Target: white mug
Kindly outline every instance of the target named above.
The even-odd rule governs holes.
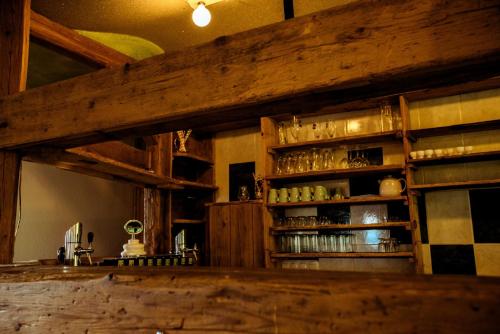
[[[465,148],[462,146],[459,146],[455,147],[455,150],[458,155],[460,155],[464,154]]]
[[[417,151],[417,157],[420,159],[424,158],[425,154],[426,153],[422,150],[418,150],[420,151]]]
[[[443,156],[443,150],[441,149],[435,149],[434,152],[436,156],[436,157],[440,157]]]
[[[416,159],[417,157],[417,151],[413,151],[409,153],[411,154],[410,155],[411,159]]]
[[[432,149],[426,149],[424,152],[426,158],[431,158],[433,156],[434,152],[434,150]]]

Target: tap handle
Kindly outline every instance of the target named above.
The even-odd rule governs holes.
[[[57,259],[59,264],[64,264],[65,262],[65,247],[60,247],[57,252]]]
[[[94,238],[94,233],[92,232],[88,232],[87,239],[89,244],[91,244],[93,242]]]

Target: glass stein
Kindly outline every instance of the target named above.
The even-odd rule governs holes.
[[[312,156],[312,165],[311,169],[314,171],[318,171],[322,169],[322,156],[320,153],[319,149],[315,148],[313,148],[312,150],[311,148]]]
[[[278,158],[276,165],[276,169],[275,171],[276,175],[281,175],[285,174],[286,157],[285,157],[282,155],[281,154]]]
[[[308,161],[305,152],[299,152],[298,154],[296,168],[296,173],[303,173],[308,171]]]

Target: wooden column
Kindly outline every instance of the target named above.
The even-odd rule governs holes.
[[[160,254],[167,252],[171,249],[171,217],[169,208],[171,205],[171,195],[169,191],[152,188],[144,188],[144,222],[145,226],[144,237],[145,248],[148,255]],[[172,133],[167,134],[157,135],[152,137],[153,141],[149,144],[148,154],[150,158],[149,167],[152,170],[159,176],[164,177],[170,177],[172,169]]]
[[[29,41],[30,9],[31,0],[1,0],[0,6],[0,96],[8,95],[25,90],[26,85]],[[11,263],[13,258],[18,187],[20,166],[20,157],[18,153],[10,151],[0,151],[0,263]],[[7,122],[3,121],[0,114],[0,127],[8,126]]]

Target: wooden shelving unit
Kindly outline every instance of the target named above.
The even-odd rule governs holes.
[[[171,178],[170,183],[157,186],[161,189],[168,189],[170,195],[168,200],[171,241],[172,249],[175,243],[175,237],[182,229],[186,230],[188,247],[193,247],[195,242],[201,252],[201,264],[210,264],[209,234],[208,227],[208,215],[206,204],[214,201],[217,188],[214,183],[213,139],[211,135],[203,135],[193,132],[187,142],[187,152],[176,152],[173,143],[174,133],[171,137]]]
[[[199,219],[189,219],[177,218],[173,220],[173,224],[204,224],[205,222],[205,220]]]
[[[279,175],[271,175],[266,177],[265,180],[276,181],[293,181],[297,182],[301,180],[311,180],[334,179],[346,178],[358,176],[364,176],[372,174],[393,173],[401,173],[405,170],[403,165],[381,165],[379,166],[372,166],[359,168],[339,169],[312,171],[304,173],[300,173]]]
[[[208,190],[213,191],[218,189],[218,187],[213,184],[209,184],[200,182],[185,180],[173,179],[171,184],[178,186],[179,188],[177,189],[181,190],[186,189],[204,190]]]
[[[409,136],[415,139],[426,137],[448,135],[467,132],[471,132],[491,130],[498,129],[500,128],[500,120],[493,120],[489,121],[469,123],[438,127],[418,129],[413,129],[408,131]]]
[[[403,164],[395,164],[377,165],[360,168],[336,169],[281,175],[274,175],[275,161],[278,153],[313,148],[336,148],[342,145],[369,144],[381,144],[393,142],[397,144],[402,142],[403,134],[402,130],[382,132],[337,138],[280,145],[277,144],[278,138],[277,120],[269,118],[261,118],[261,127],[265,146],[263,150],[265,166],[265,195],[264,202],[267,208],[264,212],[264,218],[266,261],[266,267],[279,266],[279,260],[296,259],[335,258],[371,258],[382,257],[387,258],[396,257],[409,258],[414,257],[413,252],[387,253],[372,253],[368,252],[348,253],[304,253],[296,254],[277,252],[277,235],[301,231],[307,231],[378,230],[402,230],[397,232],[404,234],[412,230],[412,225],[404,213],[408,199],[405,195],[390,197],[384,197],[377,195],[368,195],[354,196],[340,200],[306,201],[279,203],[269,203],[267,196],[270,188],[288,187],[294,183],[304,183],[322,181],[330,181],[338,179],[364,178],[369,177],[376,186],[379,176],[390,175],[405,175],[407,167]],[[318,212],[337,212],[347,207],[367,205],[373,204],[387,204],[396,210],[403,212],[402,221],[372,224],[333,224],[317,226],[302,226],[298,227],[280,226],[273,226],[276,217],[286,214],[286,209],[298,208],[317,208]]]
[[[500,186],[500,179],[491,179],[487,180],[462,181],[454,182],[437,183],[429,184],[417,184],[409,185],[409,190],[428,191],[433,191],[453,189],[463,189],[482,188],[489,187]]]
[[[389,131],[385,132],[370,134],[353,136],[341,137],[336,138],[292,143],[281,145],[270,145],[267,150],[271,153],[277,151],[287,151],[294,150],[311,147],[326,147],[342,145],[353,144],[362,144],[387,141],[399,139],[402,137],[401,131]]]
[[[413,252],[356,252],[318,253],[281,253],[275,252],[271,253],[270,257],[274,259],[299,259],[322,258],[410,258],[414,256]]]
[[[379,196],[373,195],[375,196],[360,196],[348,198],[340,200],[309,201],[278,203],[268,203],[267,206],[271,208],[282,207],[304,207],[311,206],[334,205],[342,205],[349,204],[353,205],[358,204],[363,204],[384,203],[398,201],[407,201],[407,196],[401,196],[385,197]]]
[[[278,233],[300,231],[313,231],[336,230],[363,230],[380,229],[403,228],[407,230],[411,230],[411,224],[407,221],[402,221],[400,222],[392,222],[372,224],[332,224],[312,226],[299,226],[295,227],[287,226],[275,227],[271,227],[270,230],[274,233]]]
[[[190,161],[191,161],[212,165],[214,164],[213,160],[211,159],[200,155],[187,152],[183,153],[184,152],[174,152],[173,155],[174,159],[179,159],[177,160],[184,159]]]
[[[423,166],[443,164],[449,164],[460,163],[475,162],[495,160],[500,159],[500,151],[491,151],[487,152],[481,152],[459,155],[428,158],[416,159],[410,159],[409,164],[417,166]]]

